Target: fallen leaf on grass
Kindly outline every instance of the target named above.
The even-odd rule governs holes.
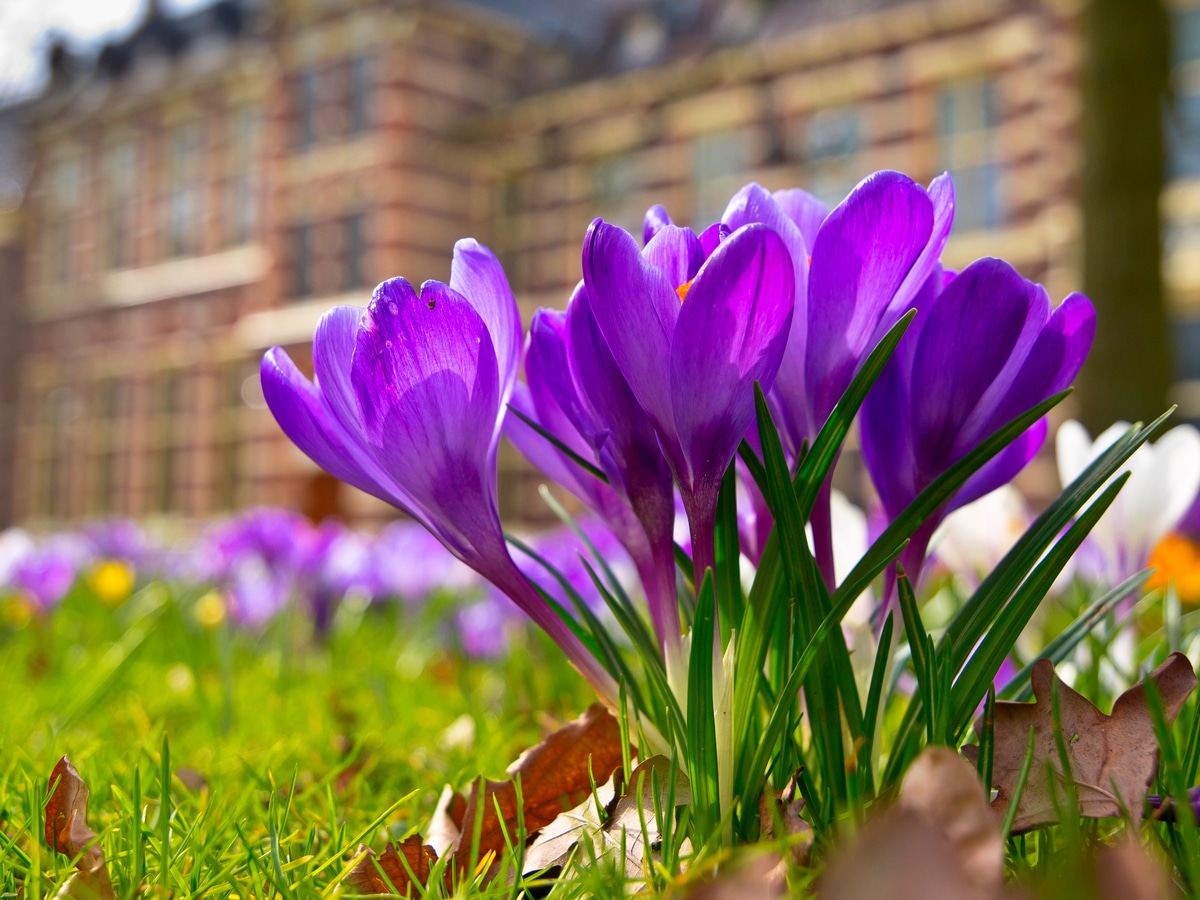
[[[44,837],[47,845],[53,850],[75,859],[77,872],[59,887],[54,897],[75,900],[115,900],[116,897],[101,847],[86,821],[89,796],[89,789],[65,755],[58,762],[50,775],[49,784],[52,790],[46,804]]]
[[[931,900],[994,900],[1008,896],[1003,881],[1003,850],[999,822],[988,807],[987,798],[971,764],[946,747],[927,747],[913,762],[902,783],[897,803],[869,822],[856,842],[834,859],[822,880],[819,896],[824,900],[848,900],[867,897],[877,900]]]
[[[619,723],[605,707],[596,703],[582,715],[525,752],[507,769],[510,781],[477,780],[465,798],[448,786],[443,792],[430,823],[428,839],[415,835],[397,847],[391,844],[378,861],[391,878],[393,868],[403,876],[404,886],[392,879],[398,891],[404,891],[412,882],[400,859],[401,853],[422,887],[432,865],[444,855],[453,855],[456,871],[466,871],[473,855],[478,860],[505,852],[506,839],[516,842],[521,822],[529,836],[553,822],[561,813],[591,797],[593,783],[603,783],[623,764]],[[381,880],[373,856],[364,856],[344,881],[362,893],[385,893],[389,890]],[[476,846],[472,847],[477,817],[480,837]],[[517,801],[516,778],[521,782],[521,805]]]
[[[476,816],[481,818],[477,859],[493,851],[498,855],[506,848],[504,833],[515,841],[521,820],[528,835],[551,823],[561,812],[574,806],[591,794],[593,784],[602,784],[622,762],[619,722],[602,704],[593,704],[582,716],[550,735],[539,744],[525,751],[507,770],[512,779],[504,781],[478,780],[471,786],[461,818],[456,822],[462,834],[454,851],[459,866],[466,866],[471,855]],[[515,780],[521,779],[522,809],[519,816]]]
[[[1064,796],[1062,767],[1054,735],[1051,694],[1057,681],[1062,732],[1076,789],[1080,816],[1092,818],[1122,816],[1122,803],[1136,823],[1140,821],[1147,789],[1157,768],[1158,746],[1141,681],[1118,697],[1109,716],[1102,714],[1093,703],[1057,678],[1052,662],[1042,658],[1032,667],[1031,680],[1036,701],[1032,704],[1006,701],[996,702],[994,718],[993,784],[998,793],[991,806],[1002,818],[1006,812],[1027,750],[1031,726],[1035,732],[1033,763],[1014,818],[1013,833],[1018,834],[1058,821],[1054,798]],[[1183,653],[1174,653],[1148,677],[1156,685],[1168,724],[1172,723],[1198,681],[1190,663]],[[964,748],[971,758],[978,754],[977,748]],[[1048,767],[1054,771],[1053,784],[1048,773]]]
[[[778,876],[785,864],[782,857],[773,852],[759,856],[751,862],[701,885],[687,894],[687,900],[775,900],[788,895],[786,880]]]
[[[528,875],[564,866],[580,838],[587,834],[595,839],[611,814],[618,793],[617,780],[622,773],[619,769],[602,785],[597,788],[595,795],[587,797],[573,809],[563,812],[539,832],[527,849],[524,857],[523,874]]]
[[[777,840],[776,825],[780,825],[782,833],[777,837],[788,843],[792,862],[798,865],[808,865],[814,838],[813,828],[799,815],[805,803],[798,790],[798,773],[789,780],[782,792],[764,791],[759,800],[760,826],[760,836],[763,841]],[[785,868],[781,859],[779,877],[783,877]]]
[[[360,845],[359,852],[364,854],[359,863],[344,880],[344,884],[361,894],[387,894],[394,890],[401,895],[420,893],[428,880],[431,868],[437,862],[437,854],[429,847],[424,845],[419,835],[415,835],[398,844],[389,844],[382,855],[377,857],[375,853],[364,845]]]
[[[597,797],[589,796],[575,808],[559,815],[535,839],[526,852],[524,874],[531,874],[551,868],[564,866],[579,843],[585,841],[596,858],[615,861],[631,880],[644,878],[648,869],[647,847],[655,848],[662,838],[655,807],[655,790],[662,805],[671,793],[668,780],[671,776],[670,762],[665,756],[655,756],[639,764],[631,773],[630,790],[618,798],[617,774],[597,791]],[[675,773],[674,802],[675,807],[691,803],[690,787],[686,774],[677,768]]]
[[[1094,895],[1099,900],[1163,900],[1177,895],[1168,872],[1160,862],[1151,857],[1138,841],[1130,837],[1114,845],[1103,845],[1093,854],[1092,863]]]
[[[898,802],[900,807],[918,813],[941,830],[952,846],[966,878],[982,889],[1001,884],[1004,870],[1004,846],[999,827],[975,769],[967,760],[947,747],[932,746],[926,748],[913,762],[904,776]]]

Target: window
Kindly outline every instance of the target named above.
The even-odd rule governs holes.
[[[187,378],[183,372],[170,372],[163,375],[158,383],[156,424],[159,430],[157,451],[151,466],[152,490],[151,507],[155,512],[181,512],[187,486],[186,451],[185,441],[191,430],[188,412]]]
[[[240,473],[241,413],[245,406],[243,391],[246,379],[254,374],[256,367],[240,361],[223,366],[218,379],[218,400],[216,441],[212,448],[213,464],[212,507],[217,510],[231,510],[236,508]]]
[[[73,390],[66,387],[59,387],[48,392],[44,399],[42,409],[42,456],[40,468],[42,476],[40,512],[50,519],[64,519],[68,514],[68,483],[69,455],[68,429],[72,420],[78,414],[77,403]]]
[[[69,282],[73,275],[74,239],[74,216],[81,197],[82,165],[79,156],[71,156],[58,162],[51,170],[48,181],[46,212],[46,248],[48,263],[48,280],[53,283],[63,284]]]
[[[228,244],[237,245],[250,241],[256,236],[259,210],[259,159],[260,121],[257,109],[243,108],[236,111],[231,118],[229,132],[226,214],[226,232]]]
[[[373,59],[368,56],[360,56],[352,60],[349,67],[347,115],[347,130],[350,135],[360,134],[371,127],[371,103],[374,74]]]
[[[852,107],[833,107],[814,111],[802,125],[800,137],[800,155],[805,168],[807,190],[831,207],[840,203],[861,178],[858,156],[863,144],[862,110]]]
[[[94,419],[93,448],[94,483],[93,506],[94,512],[99,515],[110,515],[119,511],[119,469],[122,456],[122,439],[126,399],[124,382],[116,378],[105,378],[94,385]]]
[[[746,131],[734,130],[701,136],[693,143],[693,190],[694,202],[692,226],[698,231],[720,219],[731,196],[742,186],[752,161],[752,135]]]
[[[312,236],[313,226],[309,224],[301,224],[291,227],[289,238],[290,266],[290,294],[293,299],[305,298],[311,295],[313,287],[312,277],[313,273]]]
[[[366,256],[366,213],[356,212],[342,220],[342,250],[343,254],[342,271],[342,286],[346,291],[367,285]]]
[[[167,238],[169,256],[180,256],[198,253],[202,248],[202,229],[204,182],[204,161],[203,132],[198,122],[177,125],[170,133],[168,174],[169,184],[167,199]]]
[[[1002,197],[1002,170],[996,149],[996,129],[999,121],[994,84],[990,80],[978,79],[944,86],[940,91],[938,106],[938,134],[940,167],[950,171],[954,179],[956,199],[955,228],[961,230],[992,228],[1002,224],[1004,216]]]
[[[294,78],[293,95],[293,110],[294,128],[293,143],[300,150],[312,145],[316,139],[318,76],[316,69],[311,67],[303,70]]]
[[[130,265],[132,258],[133,224],[135,207],[136,163],[136,148],[133,140],[125,140],[110,147],[105,158],[105,174],[107,186],[107,264],[110,269],[123,268]]]
[[[641,186],[637,157],[632,154],[622,154],[597,162],[592,168],[591,177],[595,206],[595,214],[609,222],[625,229],[640,239],[645,210],[638,207],[637,194]]]

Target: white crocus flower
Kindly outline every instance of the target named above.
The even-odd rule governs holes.
[[[28,533],[19,528],[14,527],[0,532],[0,591],[4,590],[9,584],[18,563],[31,553],[35,547],[34,542]]]
[[[1111,587],[1145,567],[1154,547],[1177,526],[1200,489],[1200,431],[1189,425],[1181,425],[1172,429],[1153,445],[1145,444],[1136,451],[1121,471],[1130,473],[1130,478],[1088,536],[1078,558],[1080,573],[1089,581]],[[1074,481],[1088,466],[1129,429],[1128,423],[1117,422],[1092,441],[1083,425],[1072,419],[1060,426],[1056,440],[1058,471],[1064,487]]]
[[[981,498],[952,512],[938,528],[930,542],[930,551],[949,572],[961,578],[972,588],[977,587],[981,580],[993,571],[1027,528],[1032,518],[1024,497],[1012,485],[1004,485]]]
[[[1086,538],[1075,558],[1079,575],[1099,588],[1111,588],[1145,567],[1155,546],[1178,525],[1200,488],[1200,431],[1187,424],[1172,429],[1154,444],[1142,444],[1120,472],[1129,471],[1129,479]],[[1130,428],[1126,422],[1115,423],[1092,442],[1084,426],[1073,420],[1061,425],[1055,442],[1061,484],[1068,485]],[[1102,676],[1113,690],[1120,690],[1137,678],[1136,639],[1132,629],[1125,629],[1113,640],[1107,660],[1102,661]]]

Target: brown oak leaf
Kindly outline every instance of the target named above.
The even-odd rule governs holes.
[[[414,835],[399,844],[390,843],[379,858],[370,848],[360,845],[359,850],[363,855],[359,862],[343,881],[345,885],[362,894],[386,894],[394,891],[402,896],[419,896],[428,881],[431,868],[437,861],[437,854],[429,847],[425,845],[419,835]]]
[[[540,743],[524,752],[507,770],[512,779],[504,781],[479,780],[472,785],[457,824],[462,836],[453,849],[459,866],[467,866],[472,850],[471,846],[476,816],[481,817],[478,859],[491,852],[500,854],[505,848],[504,832],[515,841],[522,816],[526,833],[530,834],[549,824],[562,812],[575,806],[591,793],[593,784],[603,784],[622,763],[620,728],[617,720],[602,704],[592,705],[582,716],[550,735]],[[519,817],[515,780],[520,777],[523,815]]]
[[[655,789],[662,804],[673,794],[668,781],[671,776],[671,763],[665,756],[655,756],[639,764],[631,774],[629,788],[624,794],[619,794],[619,771],[604,785],[598,788],[595,796],[589,795],[576,807],[561,814],[536,837],[526,853],[524,871],[526,875],[566,864],[578,842],[587,841],[595,857],[612,860],[621,866],[631,881],[645,877],[647,865],[647,847],[656,848],[662,837],[655,810]],[[676,768],[673,798],[676,807],[690,803],[690,786],[685,773]]]
[[[1035,700],[1033,704],[1003,701],[995,703],[993,782],[998,793],[991,806],[999,816],[1004,817],[1026,754],[1031,727],[1034,733],[1033,763],[1014,818],[1014,835],[1057,821],[1054,797],[1064,798],[1063,773],[1054,736],[1051,693],[1057,680],[1062,730],[1078,799],[1080,816],[1095,818],[1122,815],[1122,804],[1137,823],[1141,818],[1144,799],[1158,764],[1158,745],[1153,732],[1153,722],[1141,681],[1117,698],[1111,715],[1103,715],[1094,704],[1057,678],[1052,662],[1041,658],[1033,667],[1031,679]],[[1198,681],[1190,662],[1183,653],[1174,653],[1148,677],[1156,686],[1168,724],[1172,723]],[[971,758],[977,755],[977,748],[964,748]],[[976,733],[981,732],[983,722],[976,722]]]
[[[78,900],[115,900],[116,896],[109,874],[104,856],[96,835],[87,825],[89,789],[65,755],[58,761],[49,778],[49,785],[52,791],[46,803],[44,836],[46,844],[52,849],[74,859],[78,871],[59,888],[56,897]]]

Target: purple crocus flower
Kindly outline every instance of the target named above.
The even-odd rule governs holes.
[[[597,218],[588,230],[583,251],[583,275],[596,323],[631,390],[653,426],[688,511],[697,583],[714,563],[713,530],[720,482],[754,416],[753,382],[769,390],[779,367],[793,314],[795,283],[793,264],[783,240],[766,225],[749,225],[732,233],[705,260],[705,247],[692,230],[664,225],[642,250],[628,233]]]
[[[766,222],[782,236],[791,253],[796,281],[796,307],[787,347],[769,400],[787,451],[794,460],[805,442],[811,443],[872,347],[912,305],[917,293],[936,265],[952,225],[954,202],[953,185],[948,174],[935,179],[928,190],[898,172],[882,171],[867,177],[831,212],[804,191],[792,190],[769,194],[757,184],[747,185],[733,197],[721,220],[733,229],[750,222]],[[830,515],[830,484],[827,480],[814,506],[812,522],[817,563],[832,590],[834,580]]]
[[[371,547],[363,535],[348,529],[336,519],[325,519],[311,534],[303,549],[296,576],[298,593],[309,608],[316,633],[321,636],[327,632],[338,604],[350,592],[369,593],[374,586],[371,569]]]
[[[397,521],[386,526],[376,538],[371,550],[371,570],[374,594],[378,597],[397,597],[411,605],[420,604],[438,590],[464,592],[475,587],[479,580],[476,574],[448,551],[438,539],[417,522]]]
[[[47,612],[61,602],[73,585],[79,572],[92,560],[85,541],[73,534],[57,534],[38,543],[15,563],[9,576],[11,586],[24,595],[42,612]]]
[[[1044,288],[1022,278],[1008,263],[994,259],[981,259],[954,276],[935,271],[914,304],[921,311],[864,403],[861,422],[863,456],[889,520],[895,519],[921,491],[988,436],[1021,413],[1069,385],[1083,363],[1094,335],[1095,319],[1091,302],[1081,294],[1072,294],[1055,310]],[[913,583],[917,582],[932,532],[947,513],[984,495],[1007,482],[1029,462],[1043,442],[1047,425],[1043,418],[970,478],[953,499],[922,524],[900,558]]]
[[[303,516],[287,510],[263,507],[254,509],[214,527],[203,540],[198,560],[203,578],[224,587],[230,601],[230,617],[239,624],[251,628],[260,628],[285,607],[295,591],[297,578],[313,537],[313,526]]]
[[[668,654],[678,648],[680,635],[672,536],[674,509],[671,476],[656,437],[614,361],[594,322],[585,286],[578,285],[566,313],[543,309],[536,312],[531,326],[525,365],[528,387],[519,384],[511,402],[514,409],[549,432],[580,457],[595,460],[608,479],[607,484],[582,469],[578,463],[515,415],[507,418],[505,429],[512,442],[549,477],[570,491],[609,527],[636,564],[660,645]]]
[[[521,330],[518,308],[498,261],[490,251],[471,239],[455,245],[449,285],[427,280],[418,292],[405,278],[394,278],[378,286],[366,310],[340,306],[323,315],[313,339],[314,382],[303,377],[280,347],[270,349],[262,362],[263,389],[268,405],[286,434],[314,460],[333,475],[402,509],[436,535],[455,555],[503,590],[557,642],[602,696],[615,699],[617,692],[611,678],[509,558],[499,517],[496,490],[496,455],[505,409],[515,383],[520,358]]]

